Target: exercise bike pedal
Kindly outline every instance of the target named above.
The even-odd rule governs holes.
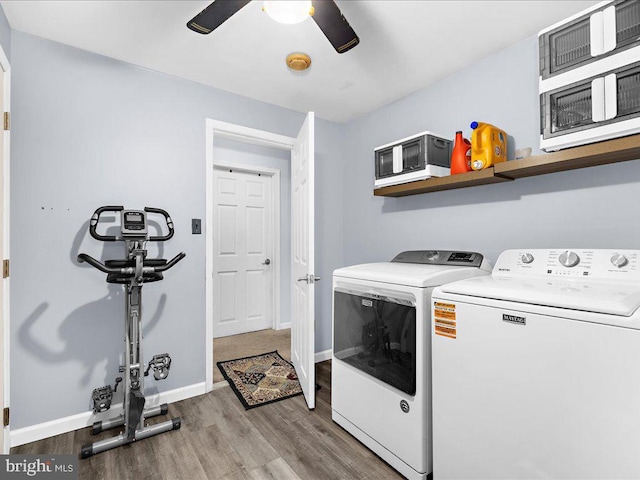
[[[106,385],[106,386],[94,389],[92,395],[93,405],[93,409],[95,413],[103,412],[109,410],[111,406],[113,395],[113,391],[111,385]]]
[[[162,380],[166,379],[169,373],[170,368],[171,364],[171,358],[168,353],[164,353],[153,356],[152,360],[149,363],[147,368],[145,372],[145,376],[148,376],[150,369],[153,368],[154,372],[154,378],[157,380]]]

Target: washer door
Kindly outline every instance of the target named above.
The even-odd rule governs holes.
[[[410,395],[415,395],[416,389],[416,312],[415,301],[403,295],[389,295],[382,292],[366,293],[338,288],[334,292],[334,353],[335,357],[364,372]]]

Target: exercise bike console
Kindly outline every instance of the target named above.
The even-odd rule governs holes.
[[[146,213],[142,211],[128,210],[122,210],[121,215],[121,224],[122,226],[121,231],[123,236],[134,236],[147,235]]]
[[[121,206],[104,206],[97,209],[91,218],[89,230],[92,237],[103,242],[124,241],[126,258],[107,260],[103,263],[87,254],[78,254],[78,263],[85,262],[107,275],[106,282],[120,284],[125,288],[126,309],[125,322],[125,365],[119,368],[124,374],[124,413],[115,419],[94,423],[92,433],[99,433],[106,429],[124,426],[124,431],[115,437],[88,444],[82,447],[81,457],[86,458],[97,453],[161,433],[180,428],[181,420],[176,418],[149,426],[144,425],[147,417],[167,414],[169,406],[165,404],[145,409],[144,379],[152,368],[156,380],[167,379],[171,364],[171,358],[168,353],[154,355],[145,368],[142,355],[141,299],[143,284],[163,280],[163,272],[172,268],[186,256],[183,251],[169,261],[161,258],[151,259],[147,257],[146,243],[150,241],[161,242],[171,239],[174,233],[173,223],[168,213],[162,209],[147,207],[142,210],[126,210]],[[109,385],[95,389],[92,394],[93,408],[96,413],[108,410],[111,406],[112,397],[123,378],[118,377],[113,388]],[[103,212],[120,212],[120,235],[103,235],[97,231]],[[167,228],[167,233],[150,237],[148,230],[147,214],[161,215]]]

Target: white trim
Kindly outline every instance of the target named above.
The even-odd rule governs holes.
[[[317,363],[332,359],[332,351],[333,350],[329,349],[324,351],[315,353],[315,363]]]
[[[266,167],[231,163],[214,161],[213,166],[215,168],[222,169],[226,169],[237,170],[242,172],[251,173],[257,173],[264,174],[269,176],[273,176],[280,175],[280,170],[275,168]]]
[[[289,329],[291,328],[291,321],[287,322],[280,322],[277,327],[276,330],[280,330]]]
[[[11,335],[10,326],[10,277],[3,280],[3,310],[2,314],[3,322],[3,356],[2,360],[3,366],[3,383],[0,387],[3,391],[3,397],[4,405],[0,405],[0,409],[10,406],[10,339]],[[2,259],[10,259],[10,130],[3,130],[3,208],[3,242],[4,248]],[[4,73],[3,104],[5,111],[10,112],[10,98],[11,72],[10,63],[1,45],[0,47],[0,66]],[[3,454],[8,454],[10,449],[10,426],[2,428],[3,442]]]
[[[280,265],[280,231],[281,227],[280,222],[280,181],[281,171],[278,169],[260,166],[256,166],[219,162],[214,161],[213,168],[235,170],[247,173],[256,173],[271,177],[272,183],[271,209],[273,214],[272,221],[272,237],[273,241],[272,264],[278,266]],[[280,299],[281,277],[280,268],[271,268],[273,284],[272,299],[272,309],[271,313],[272,321],[271,327],[276,330],[283,329],[280,325],[281,317],[281,304]],[[212,214],[212,222],[216,221]],[[215,326],[215,313],[213,320]],[[215,269],[215,267],[212,271],[212,276]]]
[[[212,230],[213,222],[213,208],[210,208],[213,202],[213,152],[214,130],[214,121],[210,119],[206,119],[206,151],[205,174],[206,183],[205,226],[205,340],[206,344],[205,353],[205,376],[206,392],[212,391],[213,381],[213,280],[213,234]]]
[[[18,429],[11,432],[11,447],[17,446],[90,426],[96,421],[104,420],[116,417],[122,412],[122,403],[114,404],[110,410],[97,415],[90,411]],[[200,395],[205,394],[205,382],[200,383],[148,396],[145,404],[147,407],[159,405],[163,403],[173,403],[182,400]]]
[[[234,140],[239,142],[268,147],[276,148],[287,151],[293,149],[294,138],[281,135],[238,125],[211,119],[207,119],[208,130],[212,129],[216,137]]]

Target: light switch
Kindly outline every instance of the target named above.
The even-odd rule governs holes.
[[[201,219],[192,219],[192,234],[201,234]]]

